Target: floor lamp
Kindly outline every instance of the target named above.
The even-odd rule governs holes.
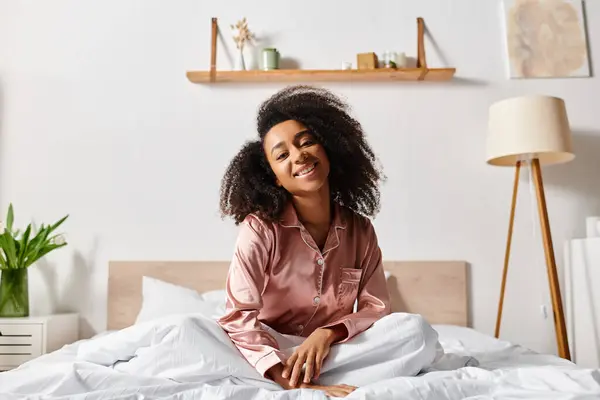
[[[568,162],[573,159],[570,129],[564,101],[558,98],[547,96],[526,96],[502,100],[492,105],[489,110],[487,146],[487,163],[496,166],[515,167],[515,174],[503,271],[495,334],[497,339],[499,335],[510,252],[520,169],[523,164],[531,166],[534,183],[551,296],[558,353],[560,357],[570,360],[570,355],[564,314],[543,185],[541,166]]]

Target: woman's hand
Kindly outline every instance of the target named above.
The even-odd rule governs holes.
[[[323,385],[318,385],[311,383],[302,383],[297,386],[291,386],[288,380],[282,376],[284,367],[284,365],[280,363],[275,365],[267,371],[267,376],[269,377],[285,389],[287,390],[303,388],[304,389],[310,389],[324,391],[329,397],[344,397],[356,390],[356,387],[343,384],[327,386]]]
[[[283,378],[290,378],[290,385],[294,387],[298,384],[304,363],[306,366],[303,381],[304,384],[309,384],[314,377],[315,379],[319,377],[323,361],[328,354],[332,344],[344,336],[346,331],[346,327],[342,325],[334,328],[318,328],[303,342],[286,362],[282,375]]]

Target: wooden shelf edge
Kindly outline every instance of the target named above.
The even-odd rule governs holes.
[[[207,84],[231,82],[280,82],[309,81],[354,82],[399,81],[447,81],[452,79],[456,73],[456,68],[419,68],[389,69],[379,68],[381,69],[327,70],[271,70],[267,71],[261,70],[233,71],[222,70],[212,71],[189,71],[185,74],[190,82],[200,84]]]

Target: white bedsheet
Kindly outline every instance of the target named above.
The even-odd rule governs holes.
[[[105,399],[244,399],[327,399],[322,392],[310,390],[283,391],[270,381],[263,379],[244,361],[215,322],[199,315],[185,315],[159,319],[76,343],[27,363],[15,370],[0,374],[0,398]],[[438,359],[429,372],[414,376],[380,380],[363,386],[346,398],[353,399],[486,399],[600,399],[600,370],[580,369],[568,362],[553,356],[538,354],[465,328],[449,326],[435,326],[443,350],[455,356]],[[468,359],[473,355],[479,362],[478,366],[457,367],[454,361]],[[430,354],[432,343],[425,345],[422,354]],[[402,365],[402,354],[398,354],[395,366]]]

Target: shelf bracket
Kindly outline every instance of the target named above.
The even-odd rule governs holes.
[[[418,57],[416,66],[422,70],[419,80],[424,80],[424,79],[428,72],[428,66],[427,68],[424,40],[425,27],[423,18],[419,17],[418,16],[417,21],[418,32],[417,53]]]
[[[211,53],[210,76],[210,81],[215,83],[216,79],[216,62],[217,40],[217,31],[218,27],[217,22],[217,18],[213,17],[211,21]]]

